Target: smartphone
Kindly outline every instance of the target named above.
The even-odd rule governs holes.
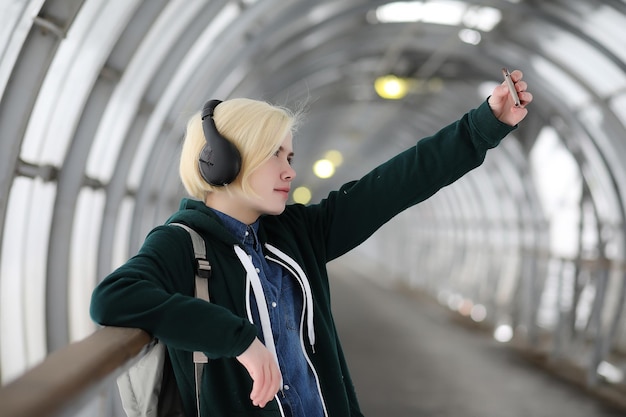
[[[519,107],[521,105],[519,97],[516,90],[510,74],[507,68],[502,68],[502,72],[504,77],[504,79],[509,89],[511,95],[514,101],[516,107]]]

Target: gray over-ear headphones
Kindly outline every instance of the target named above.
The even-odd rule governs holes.
[[[235,180],[241,168],[241,156],[235,145],[226,138],[220,134],[216,127],[213,117],[215,107],[221,103],[221,100],[209,100],[204,104],[202,112],[202,125],[206,143],[201,152],[199,158],[199,168],[202,178],[210,184],[214,186],[221,186],[226,185]]]

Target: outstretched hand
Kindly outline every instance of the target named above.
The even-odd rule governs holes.
[[[523,73],[519,70],[514,70],[511,74],[511,78],[514,84],[520,100],[520,106],[516,107],[505,82],[497,86],[488,100],[489,105],[494,115],[502,122],[514,127],[525,118],[528,113],[526,107],[533,99],[532,94],[527,91],[527,83],[522,81]]]
[[[237,356],[237,360],[246,368],[253,381],[253,387],[250,398],[255,406],[264,407],[268,402],[272,400],[279,390],[282,382],[282,375],[274,357],[268,349],[262,344],[257,337],[253,342],[241,355]]]

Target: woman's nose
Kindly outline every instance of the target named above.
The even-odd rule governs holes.
[[[292,181],[296,176],[296,172],[291,165],[288,165],[287,169],[283,172],[283,179],[286,180]]]

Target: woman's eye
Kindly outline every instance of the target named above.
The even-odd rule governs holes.
[[[273,156],[278,157],[280,157],[282,152],[285,152],[286,159],[289,165],[291,165],[293,161],[293,153],[287,153],[283,150],[285,149],[279,148],[273,155]]]

